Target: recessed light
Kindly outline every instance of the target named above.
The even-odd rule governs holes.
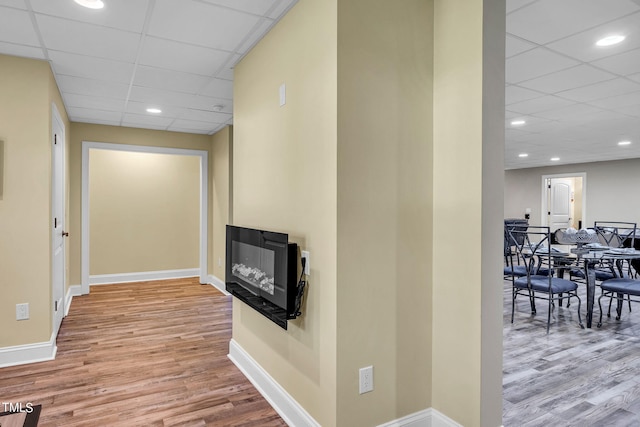
[[[624,146],[632,144],[631,143],[631,141],[622,141],[618,142],[619,147],[620,146]]]
[[[561,159],[558,157],[553,157],[549,160],[556,162],[554,161],[558,161]]]
[[[150,113],[157,114],[161,113],[163,111],[157,108],[147,108],[146,111]]]
[[[518,126],[518,125],[522,125],[526,123],[524,120],[513,120],[515,121],[511,121],[511,125]]]
[[[101,9],[105,6],[104,5],[103,1],[99,0],[74,0],[76,3],[82,6],[92,9]]]
[[[522,158],[528,157],[528,154],[526,153],[522,153],[518,155],[521,159]]]
[[[625,36],[621,35],[612,35],[603,38],[597,41],[596,44],[597,46],[604,47],[614,45],[619,43],[625,40]]]

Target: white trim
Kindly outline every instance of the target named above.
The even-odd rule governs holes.
[[[226,286],[224,281],[213,275],[208,275],[208,280],[205,282],[213,286],[222,293],[227,296],[231,295],[230,293],[226,291]]]
[[[203,150],[182,149],[150,146],[143,146],[98,142],[82,141],[82,173],[81,220],[82,224],[81,247],[81,285],[83,294],[88,294],[90,282],[89,263],[90,256],[89,249],[90,236],[89,231],[90,220],[89,215],[89,150],[94,149],[133,152],[195,156],[200,157],[200,215],[199,268],[198,273],[201,283],[207,283],[208,233],[208,152]]]
[[[90,286],[97,285],[146,281],[172,279],[198,276],[200,271],[197,267],[190,269],[167,270],[144,272],[140,272],[116,274],[90,275],[89,277]]]
[[[55,102],[52,102],[51,131],[51,203],[50,208],[51,212],[50,221],[56,214],[54,207],[56,195],[55,186],[55,176],[57,169],[55,162],[56,158],[55,152],[56,134],[56,121],[61,130],[60,154],[62,182],[61,207],[62,211],[60,219],[62,233],[66,225],[66,202],[65,198],[66,180],[65,144],[66,138],[66,129]],[[66,250],[66,240],[63,235],[60,237],[62,262],[61,281],[62,293],[61,298],[63,307],[56,307],[56,293],[57,289],[54,289],[55,276],[56,272],[55,264],[56,238],[56,227],[50,224],[51,230],[51,299],[51,314],[53,330],[54,335],[57,336],[63,319],[68,310],[66,304],[64,292],[64,288],[66,284],[66,271],[67,267]],[[54,307],[62,310],[62,315],[58,320]]]
[[[320,427],[320,424],[312,418],[300,404],[291,396],[238,344],[235,340],[231,339],[229,345],[229,352],[228,357],[242,372],[283,419],[289,426],[304,427]]]
[[[48,342],[43,342],[23,345],[0,348],[0,368],[25,364],[54,360],[57,351],[56,338],[53,334]]]
[[[462,427],[461,425],[440,412],[432,408],[429,408],[424,410],[413,413],[401,418],[380,425],[377,427]]]
[[[541,208],[540,215],[541,213],[540,224],[544,226],[548,226],[548,215],[544,212],[548,212],[547,189],[546,180],[554,178],[563,178],[582,177],[582,224],[583,228],[587,227],[586,215],[587,209],[587,199],[586,194],[587,180],[587,176],[586,172],[576,172],[574,173],[549,174],[541,176]]]
[[[81,285],[71,285],[67,290],[65,298],[65,311],[64,316],[66,317],[67,316],[74,296],[81,296],[82,294],[82,290]]]

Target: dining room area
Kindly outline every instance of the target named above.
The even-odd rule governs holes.
[[[523,218],[505,219],[505,254],[503,292],[503,425],[534,426],[640,426],[640,303],[640,261],[640,231],[635,221],[594,221],[590,226],[578,230],[572,227],[553,230],[547,225],[536,225]]]

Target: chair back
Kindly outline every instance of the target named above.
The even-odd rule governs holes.
[[[636,223],[630,222],[606,221],[594,221],[594,229],[598,235],[599,240],[601,244],[614,248],[626,247],[634,247],[636,232]]]
[[[519,243],[521,244],[524,237],[518,233],[514,236],[509,236],[509,231],[512,230],[526,231],[528,226],[528,220],[524,219],[514,219],[504,219],[504,254],[506,258],[512,254],[512,248]],[[514,238],[519,240],[513,240]]]
[[[525,230],[513,227],[508,230],[510,241],[515,242],[515,252],[518,259],[525,267],[528,279],[537,274],[540,267],[551,269],[553,264],[551,258],[551,232],[549,226],[536,226],[528,225]],[[549,280],[549,286],[551,286],[551,273],[547,273]]]

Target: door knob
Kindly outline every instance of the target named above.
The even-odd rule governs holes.
[[[68,237],[69,235],[69,233],[67,232],[62,231],[62,236],[64,237]]]

